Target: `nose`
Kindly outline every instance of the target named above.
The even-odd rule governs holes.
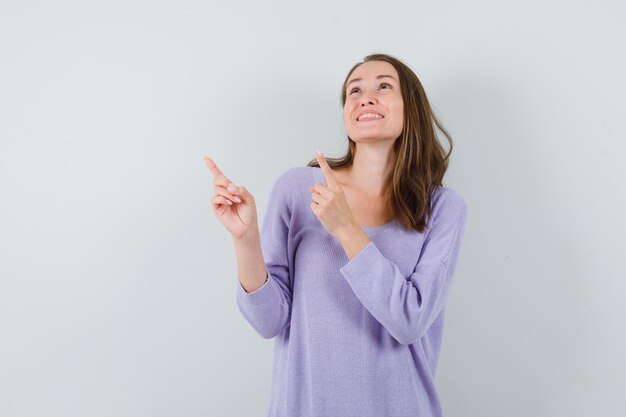
[[[361,101],[361,105],[364,106],[367,104],[373,105],[374,103],[374,99],[364,99]]]
[[[361,98],[361,105],[364,106],[367,104],[373,104],[375,103],[375,99],[373,95],[372,94],[368,92],[369,93],[364,93]]]

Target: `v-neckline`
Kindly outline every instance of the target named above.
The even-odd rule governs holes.
[[[396,223],[396,219],[392,219],[391,221],[382,225],[370,227],[365,226],[358,224],[366,233],[370,233],[382,231],[387,229],[391,227]],[[315,170],[317,178],[322,183],[326,185],[326,181],[324,176],[320,167],[313,167]]]

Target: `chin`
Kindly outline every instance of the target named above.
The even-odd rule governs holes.
[[[378,140],[381,138],[380,135],[373,134],[369,135],[360,134],[358,135],[352,135],[348,134],[349,137],[355,142],[369,142]]]

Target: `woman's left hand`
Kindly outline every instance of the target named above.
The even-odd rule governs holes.
[[[336,237],[348,230],[356,224],[356,222],[349,207],[344,193],[339,183],[333,175],[331,169],[322,153],[318,151],[317,159],[327,184],[316,183],[308,189],[312,194],[311,208],[314,213],[327,231]]]

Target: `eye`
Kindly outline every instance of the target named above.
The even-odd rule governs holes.
[[[389,87],[390,87],[392,86],[388,83],[385,82],[381,83],[381,89],[383,85],[385,85]],[[360,88],[357,87],[353,88],[350,92],[351,95],[355,90],[360,90],[358,89]]]

